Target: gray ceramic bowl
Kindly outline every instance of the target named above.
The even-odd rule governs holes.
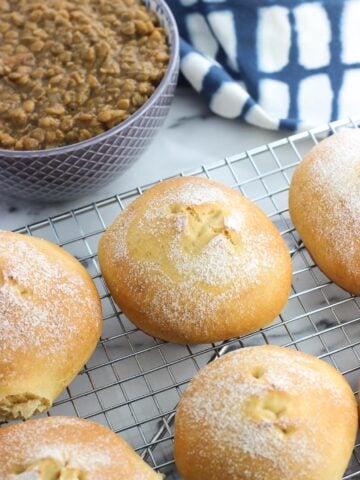
[[[0,150],[0,193],[21,198],[55,201],[78,196],[88,193],[107,184],[136,161],[161,126],[168,112],[176,85],[179,68],[179,36],[175,20],[164,0],[145,0],[146,5],[157,14],[163,27],[167,31],[171,49],[170,60],[166,74],[155,91],[146,103],[125,121],[103,134],[73,145],[38,151],[18,151]]]

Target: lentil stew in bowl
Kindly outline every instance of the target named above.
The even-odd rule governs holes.
[[[45,0],[0,0],[0,148],[12,150],[42,150],[74,144],[96,136],[119,124],[142,106],[152,94],[166,72],[169,60],[169,47],[166,32],[160,25],[156,13],[150,10],[139,0]]]

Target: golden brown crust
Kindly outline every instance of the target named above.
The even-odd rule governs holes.
[[[245,348],[221,357],[200,371],[183,394],[177,409],[175,423],[175,459],[177,467],[185,480],[216,480],[220,479],[245,480],[340,480],[347,466],[355,440],[358,422],[356,400],[346,380],[330,365],[307,354],[275,346]]]
[[[349,292],[359,295],[360,291],[360,132],[356,130],[346,130],[323,141],[311,150],[296,170],[292,179],[289,195],[289,203],[291,218],[302,240],[316,263],[329,278]]]
[[[287,248],[277,229],[259,209],[236,191],[217,182],[197,177],[183,177],[163,182],[147,191],[121,213],[99,241],[99,258],[103,274],[113,297],[128,317],[140,328],[150,334],[175,343],[203,343],[226,339],[255,330],[272,321],[279,313],[287,301],[291,283],[291,262]]]
[[[43,411],[50,407],[53,401],[72,380],[93,352],[100,335],[102,326],[101,303],[95,286],[90,276],[78,261],[64,250],[44,240],[23,235],[7,232],[0,232],[0,419],[27,418],[38,411]]]
[[[74,480],[160,480],[162,476],[154,472],[135,452],[123,439],[99,424],[85,420],[69,417],[50,417],[0,428],[0,450],[1,454],[0,471],[0,479],[5,480],[24,480],[28,479],[45,480],[59,477]],[[56,472],[55,476],[45,476],[52,471]]]

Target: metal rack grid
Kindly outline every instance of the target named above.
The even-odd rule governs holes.
[[[237,348],[268,343],[286,346],[308,352],[333,364],[348,380],[357,394],[357,382],[360,375],[360,298],[351,296],[328,280],[317,267],[302,244],[290,220],[288,210],[288,188],[292,172],[304,154],[322,138],[343,128],[358,128],[360,119],[334,123],[263,146],[187,173],[218,180],[239,190],[265,211],[281,232],[291,252],[294,269],[292,291],[287,305],[280,316],[268,327],[240,338],[220,343],[194,346],[182,346],[166,343],[142,333],[122,314],[110,296],[100,272],[97,256],[97,248],[99,237],[120,211],[151,185],[147,185],[48,219],[18,230],[20,232],[45,238],[60,245],[78,258],[90,272],[100,292],[104,314],[104,330],[96,351],[84,369],[54,404],[48,415],[75,415],[102,423],[123,436],[148,463],[171,479],[180,479],[173,461],[172,447],[174,412],[181,393],[195,373],[211,360]],[[358,441],[344,479],[360,478],[360,445]]]

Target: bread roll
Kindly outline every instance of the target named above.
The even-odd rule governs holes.
[[[340,480],[349,462],[357,430],[357,406],[352,392],[347,382],[334,368],[312,356],[289,349],[271,346],[245,348],[226,355],[208,365],[194,378],[181,399],[177,409],[175,421],[175,462],[185,480]]]
[[[52,417],[35,420],[31,420],[24,423],[0,428],[0,479],[5,480],[159,480],[163,477],[155,473],[135,452],[124,440],[103,426],[86,420],[68,417]]]
[[[201,343],[218,341],[256,330],[273,320],[286,304],[291,284],[291,261],[286,245],[277,230],[264,213],[238,192],[217,182],[197,177],[181,177],[158,184],[146,192],[125,209],[108,229],[99,242],[99,256],[102,272],[113,297],[124,312],[139,328],[154,336],[177,343]]]
[[[19,418],[28,418],[34,414],[47,410],[58,395],[72,380],[91,355],[99,338],[102,326],[101,305],[96,288],[89,275],[79,262],[64,250],[44,240],[14,233],[0,231],[0,420],[8,420]]]
[[[353,294],[360,295],[360,131],[348,129],[323,141],[312,149],[296,170],[292,178],[289,201],[291,218],[305,245],[319,268],[334,282]]]

